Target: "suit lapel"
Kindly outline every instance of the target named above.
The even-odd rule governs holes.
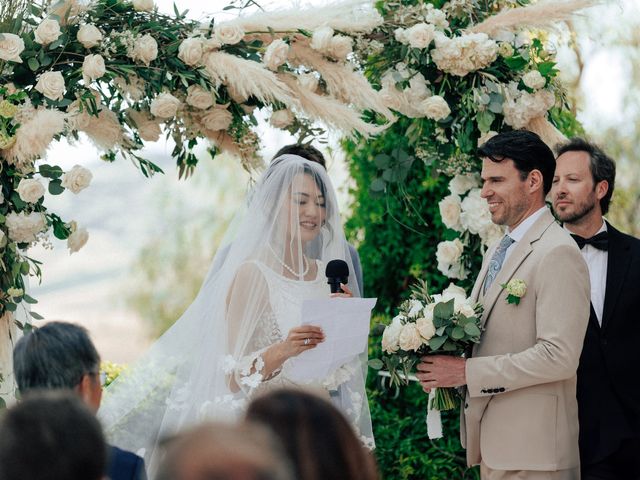
[[[482,288],[490,263],[490,259],[493,255],[498,245],[497,243],[493,247],[485,253],[482,266],[475,283],[470,296],[473,302],[481,302],[482,300],[481,296]]]
[[[609,242],[607,266],[607,274],[605,294],[605,300],[603,309],[602,330],[606,329],[608,325],[621,290],[631,262],[630,253],[630,246],[619,232],[607,222],[607,227],[609,234]]]
[[[507,283],[513,276],[520,266],[533,250],[532,244],[536,242],[542,235],[555,221],[551,213],[547,211],[535,222],[520,241],[516,245],[496,277],[492,285],[489,287],[483,300],[484,310],[482,321],[483,328],[491,312],[503,289],[501,285]]]

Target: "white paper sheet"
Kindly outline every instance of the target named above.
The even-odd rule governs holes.
[[[302,323],[321,327],[325,335],[325,341],[321,343],[315,348],[307,351],[289,360],[287,368],[287,375],[290,379],[304,383],[325,378],[335,370],[366,350],[369,331],[371,312],[376,303],[377,298],[328,298],[322,299],[307,300],[303,302],[301,315]]]

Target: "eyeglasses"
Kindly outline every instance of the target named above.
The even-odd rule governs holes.
[[[98,376],[100,383],[101,386],[105,386],[107,380],[107,376],[106,372],[102,371],[97,371],[99,372],[89,372],[90,375],[94,376]]]

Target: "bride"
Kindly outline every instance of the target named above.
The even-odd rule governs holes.
[[[371,423],[364,385],[366,370],[366,352],[341,367],[321,381],[295,382],[288,377],[289,360],[316,346],[325,339],[319,327],[306,325],[300,317],[302,300],[329,297],[324,268],[329,260],[342,259],[353,269],[338,210],[335,192],[324,169],[319,165],[294,155],[283,155],[273,161],[251,192],[244,208],[233,221],[196,299],[177,322],[163,335],[131,370],[117,379],[107,390],[99,413],[109,439],[117,446],[135,451],[144,456],[152,476],[158,461],[157,443],[161,438],[205,419],[232,420],[241,415],[248,400],[261,392],[279,387],[310,388],[322,392],[338,406],[351,422],[364,443],[373,448]],[[361,288],[352,274],[344,289],[347,295],[359,295]]]

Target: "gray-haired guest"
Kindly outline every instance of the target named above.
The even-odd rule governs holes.
[[[63,322],[51,322],[27,334],[17,342],[13,354],[15,376],[21,396],[25,396],[29,391],[47,389],[66,389],[74,391],[94,413],[98,410],[102,397],[102,387],[99,368],[100,358],[85,328],[74,324]],[[111,480],[137,480],[146,478],[143,459],[133,453],[110,445],[108,460],[108,475]]]

